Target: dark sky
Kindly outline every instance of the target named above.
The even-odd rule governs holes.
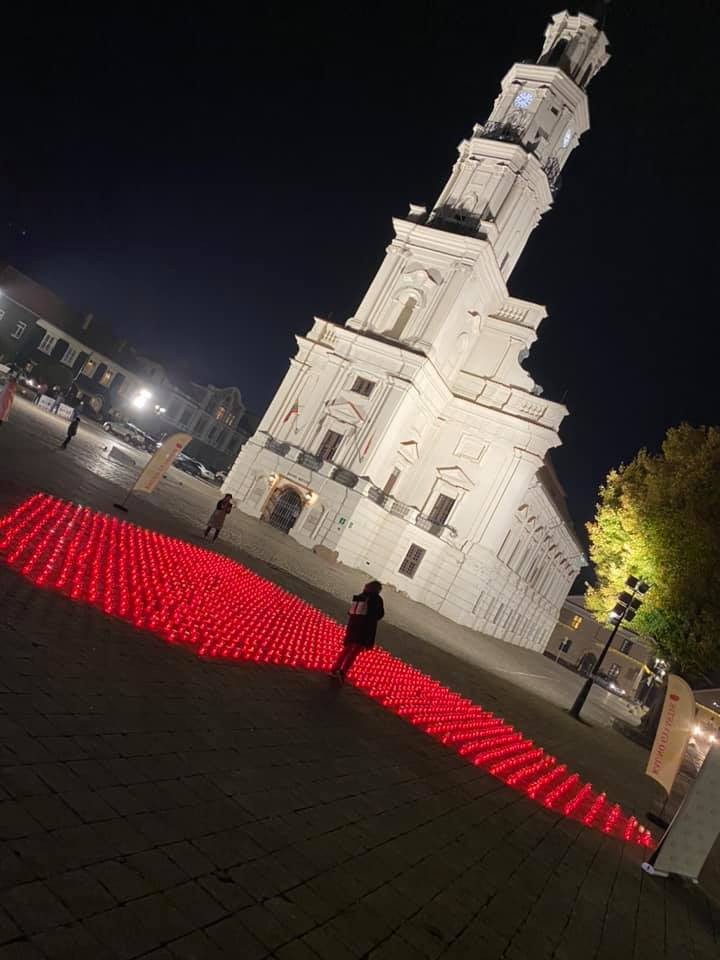
[[[457,143],[488,115],[502,76],[513,60],[537,58],[547,17],[561,6],[532,0],[490,4],[398,0],[390,4],[264,4],[262,11],[226,14],[219,4],[178,4],[159,15],[150,4],[47,14],[31,2],[3,12],[3,114],[0,174],[4,253],[11,262],[82,310],[91,310],[159,358],[187,364],[194,378],[239,385],[251,407],[261,412],[285,371],[295,332],[305,332],[314,313],[341,321],[353,313],[391,237],[390,216],[406,214],[408,201],[432,204],[449,173]],[[578,525],[590,517],[598,485],[607,471],[642,445],[656,447],[669,424],[720,422],[715,326],[718,321],[712,282],[717,274],[717,78],[713,72],[720,19],[710,0],[628,0],[611,5],[607,25],[613,59],[589,88],[592,127],[568,162],[556,207],[542,220],[510,281],[511,294],[547,304],[549,315],[526,365],[551,399],[564,399],[571,411],[555,461]]]

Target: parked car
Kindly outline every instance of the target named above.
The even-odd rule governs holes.
[[[103,423],[103,429],[107,432],[119,437],[129,444],[139,448],[145,448],[146,440],[146,434],[141,429],[126,421],[111,420]]]
[[[215,481],[215,475],[199,461],[180,452],[176,458],[174,464],[177,468],[189,474],[204,480],[211,481]]]
[[[227,480],[228,473],[224,470],[215,472],[215,482],[222,484]]]

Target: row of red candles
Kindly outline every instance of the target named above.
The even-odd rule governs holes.
[[[0,521],[0,552],[8,563],[38,586],[58,590],[73,600],[85,602],[172,642],[191,646],[200,656],[252,661],[320,671],[329,670],[338,652],[344,629],[320,611],[222,555],[43,494],[36,494]],[[651,833],[573,773],[500,718],[378,647],[358,659],[347,678],[358,689],[494,776],[554,812],[635,844],[652,846]]]

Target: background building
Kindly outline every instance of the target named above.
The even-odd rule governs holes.
[[[589,125],[586,86],[608,59],[606,38],[591,17],[561,13],[552,18],[538,62],[514,64],[504,79],[489,120],[460,145],[458,160],[433,210],[413,204],[406,218],[393,220],[395,236],[355,315],[342,327],[317,318],[307,336],[298,337],[298,351],[258,430],[243,449],[225,485],[246,512],[264,518],[310,548],[323,548],[345,563],[385,581],[454,620],[513,643],[543,651],[583,558],[564,506],[564,496],[547,455],[560,442],[558,430],[567,410],[544,396],[522,365],[546,313],[542,306],[512,297],[506,284],[532,230],[552,204],[563,166]]]
[[[570,595],[562,607],[559,618],[545,649],[545,655],[563,665],[586,676],[592,672],[612,629],[600,623],[587,611],[583,595]],[[654,656],[649,640],[621,626],[618,630],[602,667],[602,673],[615,683],[629,695],[635,695],[647,677],[646,665],[653,663]]]
[[[72,309],[51,291],[6,264],[0,270],[0,360],[27,366],[34,378],[78,400],[84,400],[99,419],[129,419],[156,437],[179,430],[192,433],[193,439],[186,452],[216,470],[226,469],[237,455],[243,443],[256,424],[248,414],[238,388],[198,384],[170,375],[161,363],[143,356],[128,342],[118,338],[108,326],[98,321],[91,313],[83,314]]]

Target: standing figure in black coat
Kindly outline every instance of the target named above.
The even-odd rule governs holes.
[[[349,611],[348,623],[342,649],[331,671],[331,675],[342,681],[360,653],[374,646],[377,624],[384,616],[384,605],[381,596],[382,584],[377,581],[372,581],[366,585],[361,593],[353,596],[353,601]]]
[[[77,434],[80,423],[80,416],[76,411],[68,427],[65,439],[61,445],[61,449],[67,449],[68,444],[70,443],[73,437]]]

